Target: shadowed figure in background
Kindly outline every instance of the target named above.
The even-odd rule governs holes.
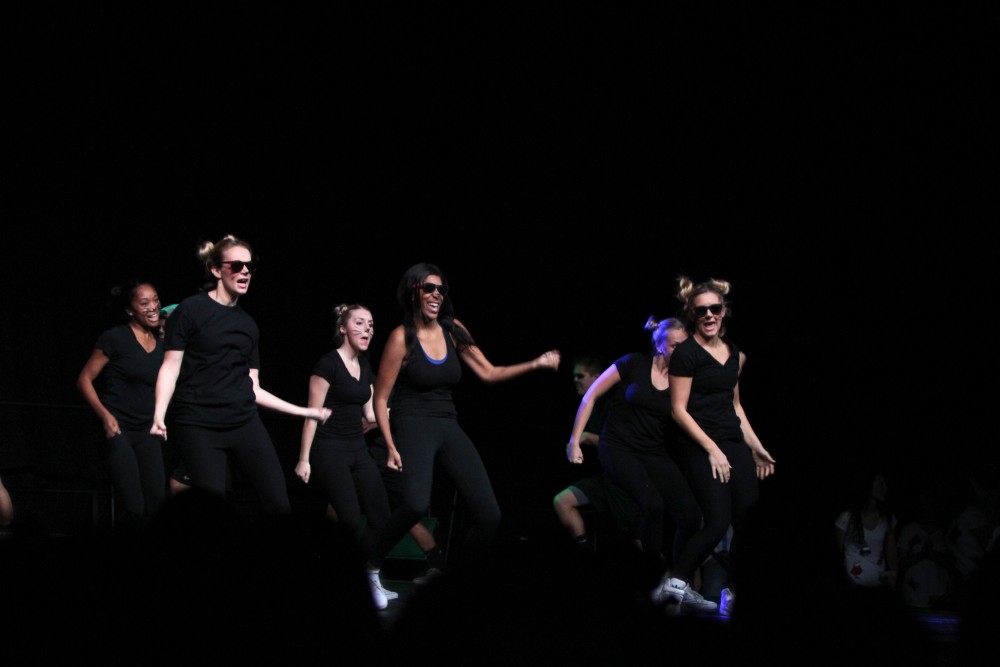
[[[888,502],[888,485],[884,472],[879,468],[872,469],[864,468],[856,472],[855,487],[849,501],[849,506],[839,514],[835,522],[835,533],[845,575],[852,585],[865,589],[885,588],[895,593],[899,570],[898,554],[896,546],[897,519]]]
[[[844,574],[841,556],[837,551],[829,520],[812,514],[812,506],[790,502],[787,496],[764,496],[747,512],[742,525],[743,535],[740,557],[732,562],[733,577],[741,582],[738,605],[732,609],[730,625],[733,632],[734,654],[760,653],[772,664],[798,664],[804,657],[821,656],[832,664],[939,665],[939,652],[918,622],[893,594],[873,595],[852,584]],[[814,492],[803,479],[804,493]]]
[[[607,476],[601,468],[597,455],[598,442],[607,416],[611,395],[606,393],[596,399],[580,437],[580,446],[592,452],[578,465],[590,467],[590,473],[573,482],[554,497],[553,506],[557,517],[574,545],[589,551],[594,551],[594,535],[588,528],[582,509],[589,509],[593,514],[593,524],[611,529],[612,534],[626,536],[641,548],[638,532],[638,507],[630,495]],[[605,363],[594,354],[585,353],[575,356],[573,370],[573,380],[578,396],[582,398],[606,367]]]

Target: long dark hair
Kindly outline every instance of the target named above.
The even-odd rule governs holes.
[[[406,353],[404,364],[408,362],[417,343],[416,330],[417,324],[422,315],[419,306],[422,286],[428,276],[435,275],[440,277],[443,285],[448,285],[447,278],[437,266],[427,263],[419,263],[412,266],[405,271],[397,287],[397,301],[403,313],[403,323],[405,335]],[[454,322],[454,309],[450,297],[445,297],[442,301],[438,316],[438,320],[444,330],[453,336],[456,342],[456,347],[460,351],[475,344],[469,332]]]
[[[865,545],[863,519],[863,513],[869,501],[872,497],[872,490],[875,482],[878,477],[888,480],[883,466],[870,463],[864,464],[856,471],[852,481],[853,485],[848,507],[849,520],[846,532],[849,539],[859,545]],[[891,531],[892,521],[893,512],[887,499],[875,503],[876,509],[881,519],[885,520]]]

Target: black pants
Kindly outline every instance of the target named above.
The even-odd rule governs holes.
[[[367,519],[361,542],[364,557],[370,558],[376,546],[376,540],[388,520],[390,512],[388,499],[379,469],[368,449],[363,435],[351,440],[327,439],[315,439],[310,451],[311,480],[318,483],[336,512],[339,521],[352,535],[356,534],[362,511]]]
[[[116,508],[122,512],[122,521],[128,523],[135,523],[154,514],[164,502],[166,495],[166,479],[162,450],[162,441],[144,429],[123,431],[109,440],[107,461],[115,492]]]
[[[488,549],[497,540],[501,515],[486,469],[473,443],[454,419],[422,417],[393,417],[394,442],[402,460],[401,478],[403,489],[402,503],[393,511],[379,540],[372,562],[378,567],[390,551],[426,513],[430,505],[435,462],[439,463],[451,477],[471,516],[473,525],[467,537],[466,545],[470,554]]]
[[[267,514],[287,514],[291,510],[285,476],[271,439],[259,416],[255,416],[244,425],[226,429],[217,429],[181,424],[172,425],[171,431],[176,439],[181,456],[190,476],[193,485],[221,497],[225,497],[227,461],[230,456],[257,492],[263,509]]]
[[[756,474],[756,467],[748,446],[742,441],[724,441],[717,444],[726,456],[732,468],[729,483],[723,483],[712,477],[711,465],[705,452],[700,446],[689,443],[680,443],[677,449],[682,460],[687,478],[702,510],[704,525],[689,541],[682,554],[684,567],[696,568],[707,559],[725,535],[731,523],[733,534],[730,546],[730,560],[738,559],[738,546],[742,525],[749,509],[756,503],[759,496],[759,484]]]
[[[665,449],[651,452],[639,452],[625,447],[602,444],[599,449],[599,456],[606,475],[628,493],[635,501],[639,508],[639,533],[644,549],[657,554],[663,554],[665,522],[667,512],[673,518],[675,530],[672,546],[671,564],[676,570],[682,548],[691,536],[695,534],[701,523],[701,511],[683,473]]]

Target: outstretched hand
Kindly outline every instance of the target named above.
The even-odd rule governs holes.
[[[321,424],[325,424],[325,423],[332,413],[331,409],[327,407],[323,407],[321,408],[309,408],[308,411],[307,418],[315,420]]]
[[[536,362],[539,368],[544,368],[553,370],[557,370],[561,359],[560,351],[556,350],[551,350],[544,353],[537,358]]]

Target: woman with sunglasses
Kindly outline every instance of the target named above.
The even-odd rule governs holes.
[[[697,284],[683,275],[679,280],[678,297],[684,305],[690,337],[675,349],[669,372],[673,416],[682,431],[677,450],[703,514],[703,527],[688,541],[694,555],[686,566],[703,562],[732,526],[730,558],[738,557],[739,535],[748,510],[758,499],[759,481],[774,473],[775,461],[763,446],[752,428],[740,401],[739,378],[747,357],[724,334],[729,307],[725,298],[731,287],[727,281],[713,279]],[[678,567],[673,576],[664,578],[662,590],[668,601],[680,606],[688,583],[685,570]],[[731,611],[732,589],[723,590],[723,613]]]
[[[373,566],[378,568],[389,552],[429,509],[435,461],[451,476],[471,514],[473,526],[466,538],[466,545],[472,549],[487,549],[497,537],[501,515],[486,469],[473,443],[458,423],[451,391],[462,375],[461,361],[486,383],[506,381],[538,369],[557,370],[560,359],[559,351],[551,350],[532,360],[507,366],[494,366],[476,344],[470,333],[453,315],[448,283],[441,271],[433,264],[421,263],[408,268],[397,287],[397,300],[403,312],[403,321],[389,335],[382,354],[374,392],[374,410],[378,426],[387,446],[387,467],[402,471],[402,502],[394,510],[382,534],[372,559]],[[390,393],[392,397],[391,423],[388,407]]]
[[[257,264],[247,243],[230,235],[215,243],[207,241],[200,246],[198,256],[205,264],[208,281],[203,291],[182,300],[166,322],[164,359],[157,378],[152,434],[167,440],[166,414],[169,405],[172,431],[193,485],[221,497],[225,495],[227,459],[232,456],[259,496],[263,510],[269,514],[287,514],[290,510],[285,477],[271,439],[259,416],[257,406],[325,423],[331,412],[327,407],[298,407],[262,389],[258,376],[260,363],[258,345],[259,330],[253,319],[237,304],[240,297],[246,294]]]
[[[160,336],[160,302],[156,288],[148,282],[133,281],[123,286],[114,288],[112,293],[128,317],[128,322],[108,329],[99,336],[91,355],[77,377],[77,389],[100,420],[107,445],[106,453],[121,527],[138,527],[159,509],[166,496],[166,476],[161,444],[150,432],[153,416],[155,385],[158,371],[165,354]],[[100,395],[94,384],[100,375],[104,382]]]
[[[604,473],[634,500],[639,509],[639,537],[644,551],[664,561],[664,532],[666,515],[671,515],[675,527],[670,564],[674,572],[684,571],[689,577],[702,561],[685,564],[687,542],[700,526],[701,512],[682,471],[670,456],[668,449],[676,435],[676,428],[671,417],[671,383],[668,374],[674,351],[688,336],[683,321],[671,318],[659,322],[651,317],[644,327],[651,332],[652,352],[625,355],[604,370],[583,396],[574,423],[567,449],[569,463],[582,464],[584,459],[581,444],[584,428],[598,399],[613,389],[607,419],[599,439],[598,456]],[[688,612],[714,611],[718,606],[689,587],[685,590],[683,602]],[[652,593],[653,602],[660,604],[666,602],[660,586]]]

